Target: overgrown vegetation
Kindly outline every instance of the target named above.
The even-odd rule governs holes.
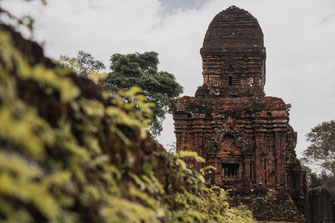
[[[102,83],[105,88],[113,92],[118,92],[119,90],[128,89],[134,86],[140,87],[148,101],[153,103],[156,105],[152,108],[153,116],[150,126],[150,131],[153,136],[159,135],[162,130],[162,123],[165,118],[165,114],[168,113],[170,101],[174,98],[178,96],[183,92],[183,88],[177,81],[174,75],[168,72],[158,70],[159,59],[158,58],[158,53],[154,52],[147,52],[143,53],[138,53],[122,55],[123,54],[115,54],[111,56],[110,61],[111,62],[110,67],[111,71],[107,76],[107,77]]]
[[[79,51],[77,54],[76,58],[71,58],[67,56],[61,55],[60,58],[60,62],[61,66],[65,67],[72,68],[74,72],[83,77],[89,77],[89,74],[93,72],[94,73],[98,73],[107,68],[105,66],[101,61],[95,59],[92,55],[88,53],[83,51]]]
[[[315,187],[320,186],[324,184],[331,188],[335,188],[335,119],[330,121],[321,123],[313,128],[311,130],[306,136],[309,143],[310,141],[310,146],[304,151],[302,160],[305,164],[309,164],[313,166],[318,166],[321,171],[320,174],[313,172],[308,167],[307,171],[311,174],[311,188]]]
[[[110,67],[111,72],[103,74],[98,72],[105,69],[104,64],[100,61],[95,59],[91,54],[81,51],[79,51],[76,58],[70,58],[66,56],[61,56],[60,60],[63,67],[72,67],[78,75],[85,77],[91,76],[96,77],[105,77],[99,82],[104,86],[106,90],[116,93],[123,90],[128,90],[132,87],[136,86],[142,88],[142,93],[149,101],[155,105],[152,108],[153,114],[149,130],[153,136],[158,136],[162,130],[162,123],[169,108],[168,107],[171,100],[180,95],[183,91],[182,86],[178,84],[173,74],[163,71],[158,71],[158,63],[159,65],[158,53],[154,52],[137,53],[124,55],[120,54],[115,54],[111,56],[110,61],[111,62]]]
[[[137,88],[122,92],[122,96],[126,101],[116,94],[108,93],[88,79],[77,76],[70,70],[59,67],[43,56],[43,51],[36,43],[25,40],[17,33],[13,32],[8,26],[0,25],[0,200],[0,222],[125,222],[129,223],[156,222],[254,222],[250,212],[243,206],[236,208],[229,207],[225,190],[205,184],[204,175],[187,167],[181,158],[187,156],[203,161],[196,154],[184,153],[174,156],[168,153],[148,135],[145,129],[148,125],[152,116],[150,105]]]
[[[291,197],[285,189],[281,189],[277,190],[270,189],[261,184],[256,185],[252,185],[252,192],[250,197],[250,201],[248,201],[248,205],[252,211],[255,218],[260,221],[267,221],[271,218],[271,221],[282,222],[306,222],[302,213],[298,210]]]

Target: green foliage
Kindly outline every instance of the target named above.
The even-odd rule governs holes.
[[[100,61],[95,59],[92,55],[83,51],[79,51],[76,58],[72,58],[62,55],[60,57],[60,63],[63,67],[67,67],[71,68],[79,75],[84,77],[88,77],[91,72],[96,73],[98,73],[106,68],[104,64]]]
[[[310,141],[310,145],[304,152],[302,161],[308,164],[316,165],[320,167],[322,172],[320,175],[315,173],[311,175],[312,184],[315,185],[326,184],[329,186],[335,186],[335,133],[335,120],[330,120],[332,121],[324,122],[311,129],[311,131],[306,135],[308,143]]]
[[[117,92],[121,90],[128,89],[134,86],[140,87],[143,91],[144,96],[148,99],[148,101],[155,104],[156,106],[152,108],[153,112],[153,119],[150,125],[150,132],[155,136],[159,135],[162,130],[162,123],[165,118],[165,115],[168,111],[168,107],[170,102],[173,98],[178,96],[182,93],[183,89],[177,82],[173,74],[167,72],[159,71],[157,67],[159,63],[157,52],[147,52],[142,54],[139,53],[123,55],[119,54],[115,54],[110,58],[111,63],[110,67],[111,71],[108,76],[102,83],[105,87],[107,89],[113,92]]]
[[[188,157],[189,158],[193,158],[195,161],[204,163],[205,161],[205,159],[197,154],[197,153],[193,151],[181,150],[183,151],[179,151],[177,154],[177,157],[180,158],[184,158]]]
[[[72,205],[75,199],[72,195],[63,192],[65,186],[75,189],[83,186],[89,181],[85,173],[95,166],[101,168],[99,164],[105,164],[103,168],[115,171],[119,174],[117,169],[107,162],[98,141],[109,135],[122,135],[124,140],[128,140],[118,126],[126,125],[140,132],[141,137],[145,137],[144,126],[141,121],[147,121],[144,116],[148,111],[148,106],[139,99],[140,104],[136,105],[136,100],[127,105],[119,96],[106,94],[105,98],[115,105],[106,107],[100,102],[96,100],[79,97],[80,90],[64,72],[59,73],[55,70],[47,69],[42,64],[30,65],[20,52],[14,48],[9,35],[1,31],[0,40],[0,118],[1,125],[0,132],[0,177],[1,181],[0,192],[0,216],[4,216],[8,222],[22,217],[19,222],[28,222],[28,218],[37,221],[63,222],[74,218],[75,214],[65,208]],[[39,88],[44,95],[59,95],[59,102],[66,104],[76,113],[76,118],[79,122],[73,123],[72,117],[64,110],[57,126],[53,127],[42,117],[38,113],[36,109],[18,97],[17,80],[37,82]],[[112,187],[116,187],[115,179],[106,176],[107,172],[102,172],[95,168],[96,176],[101,175]],[[83,199],[89,203],[101,195],[88,196],[92,190],[79,196],[79,199]],[[96,134],[104,124],[107,124],[106,136]],[[82,140],[74,135],[73,131],[81,132]],[[23,213],[18,216],[12,213],[17,211]],[[129,116],[130,111],[137,119]],[[135,104],[139,109],[135,113]],[[76,180],[82,184],[75,185]],[[111,192],[118,190],[111,188]],[[16,71],[14,76],[12,70]],[[37,97],[42,95],[33,95]]]
[[[326,185],[330,188],[334,189],[335,187],[335,177],[332,175],[328,174],[324,171],[320,173],[322,174],[313,173],[313,171],[310,175],[311,185],[310,183],[310,188],[314,188],[319,186]]]
[[[334,189],[335,187],[335,179],[332,175],[328,174],[324,171],[323,171],[320,173],[313,172],[310,167],[304,166],[304,170],[309,174],[310,179],[310,183],[309,187],[311,188],[315,188],[323,185],[327,185],[329,189]]]
[[[230,208],[227,199],[227,192],[220,188],[207,185],[202,174],[186,166],[182,158],[191,157],[202,162],[202,158],[193,153],[180,153],[178,158],[168,153],[145,133],[152,113],[151,106],[136,88],[121,92],[122,96],[102,91],[90,80],[78,77],[61,68],[48,69],[41,63],[32,63],[15,48],[11,40],[11,33],[0,31],[0,38],[0,212],[0,222],[112,222],[232,222],[254,222],[250,212],[243,207]],[[94,94],[89,94],[86,89],[96,88]],[[18,86],[25,86],[25,92]],[[22,40],[21,44],[30,44]]]

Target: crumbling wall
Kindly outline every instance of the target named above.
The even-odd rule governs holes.
[[[335,199],[334,194],[332,194],[330,190],[324,185],[313,189],[308,192],[308,213],[309,223],[331,223],[335,222]]]

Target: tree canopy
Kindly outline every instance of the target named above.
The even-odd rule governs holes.
[[[165,71],[159,71],[158,68],[159,61],[157,52],[146,52],[145,53],[121,54],[115,54],[111,56],[110,61],[111,62],[110,67],[111,72],[107,73],[107,78],[101,82],[105,89],[115,93],[129,89],[135,86],[142,88],[142,94],[146,97],[148,102],[155,104],[152,108],[153,112],[152,119],[149,130],[153,136],[159,135],[162,130],[162,123],[168,110],[169,103],[174,98],[178,96],[183,92],[183,88],[176,80],[174,75]],[[60,63],[63,67],[72,67],[75,72],[81,76],[88,77],[92,73],[96,74],[105,69],[105,65],[101,61],[97,60],[90,54],[83,51],[79,51],[76,58],[72,58],[65,56],[61,56]]]
[[[148,101],[153,103],[156,105],[153,109],[153,119],[150,126],[150,132],[155,136],[159,135],[162,130],[162,122],[165,118],[165,115],[168,111],[168,106],[172,98],[179,96],[183,91],[182,86],[178,84],[173,74],[163,71],[158,71],[158,63],[159,65],[158,53],[154,52],[147,52],[143,53],[138,53],[122,55],[123,54],[114,54],[110,59],[111,64],[110,67],[111,71],[108,76],[103,82],[105,88],[113,92],[117,92],[121,90],[128,89],[134,86],[138,86],[143,90],[143,94],[147,97]]]
[[[100,72],[100,71],[105,69],[106,68],[104,64],[100,61],[95,59],[92,55],[83,51],[79,51],[76,58],[72,58],[62,55],[61,54],[60,60],[60,64],[64,67],[69,67],[73,68],[75,72],[81,76],[86,77],[92,72]]]
[[[335,119],[330,121],[321,123],[313,128],[311,130],[306,136],[309,143],[310,141],[310,146],[304,151],[303,156],[303,161],[320,167],[322,171],[322,175],[314,175],[315,179],[319,183],[324,182],[325,184],[329,184],[333,181],[335,187],[335,174],[334,176],[335,170]]]

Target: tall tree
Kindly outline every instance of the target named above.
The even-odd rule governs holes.
[[[320,175],[314,175],[315,180],[317,180],[319,185],[320,183],[331,184],[335,184],[335,120],[330,120],[332,121],[324,122],[311,129],[311,131],[306,135],[307,141],[311,143],[309,147],[304,151],[303,156],[303,160],[304,162],[319,166],[321,168],[322,174]]]
[[[103,82],[105,88],[114,92],[117,92],[121,90],[128,89],[133,86],[138,86],[143,90],[143,94],[147,97],[149,102],[152,102],[156,105],[153,109],[153,119],[150,126],[150,132],[155,136],[159,135],[162,130],[162,122],[165,118],[165,115],[168,111],[168,105],[173,98],[179,96],[183,91],[182,86],[178,84],[173,74],[163,71],[158,71],[158,63],[159,65],[158,53],[154,52],[146,52],[142,54],[138,53],[124,55],[120,54],[115,54],[110,58],[111,63],[110,67],[111,71],[108,76]]]
[[[106,69],[105,65],[100,61],[95,59],[92,55],[83,51],[79,51],[76,58],[72,58],[65,56],[61,55],[60,60],[60,64],[64,67],[69,67],[73,68],[75,72],[81,76],[86,77],[92,72],[99,72],[102,70]]]

